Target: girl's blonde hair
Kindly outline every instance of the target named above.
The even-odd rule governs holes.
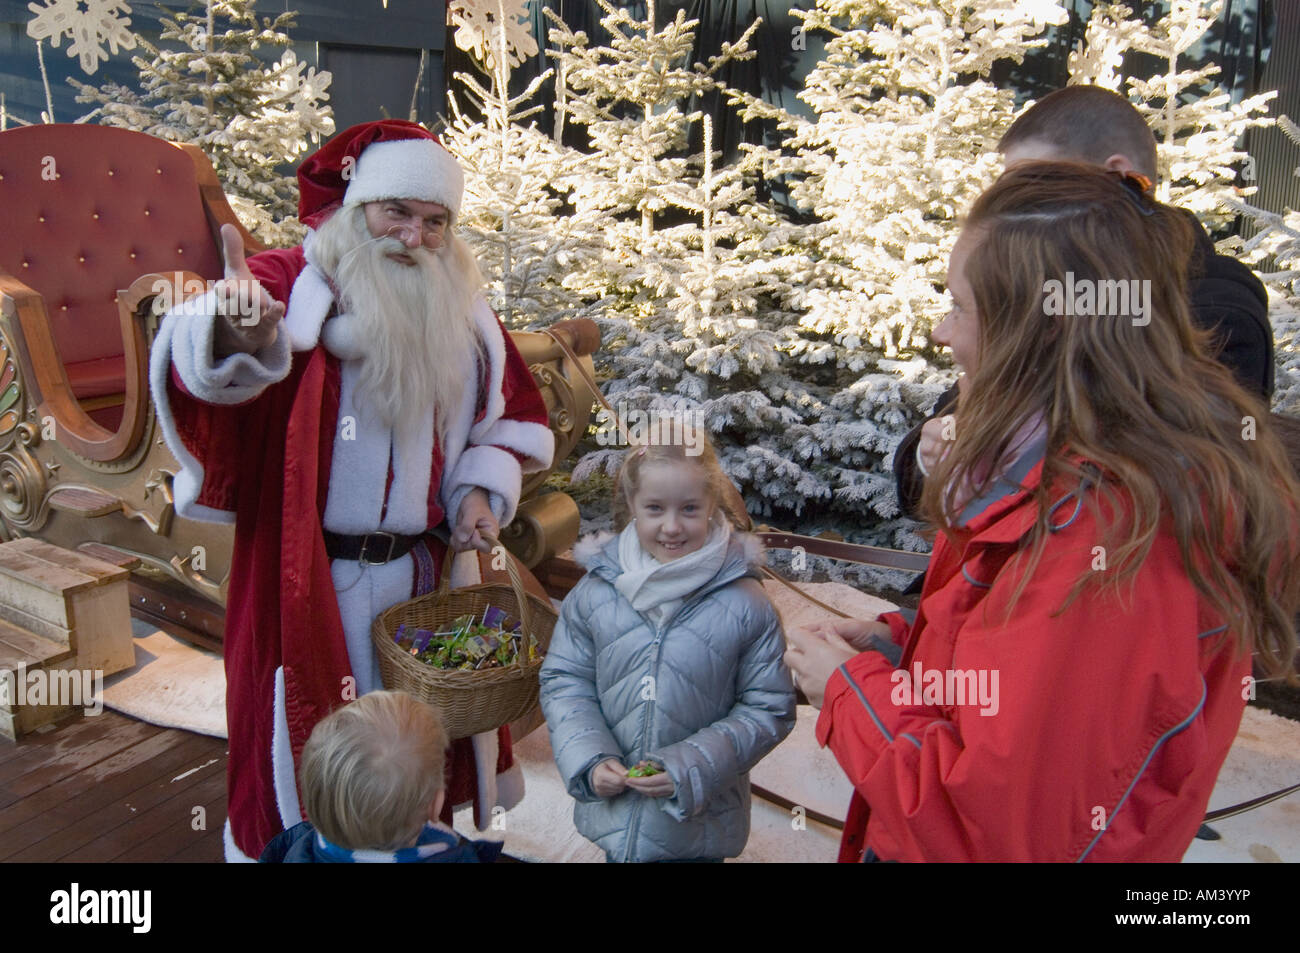
[[[962,538],[957,509],[966,486],[976,495],[989,489],[1016,433],[1041,412],[1048,438],[1041,480],[1034,491],[1038,520],[1020,545],[1023,572],[1007,606],[1008,615],[1034,571],[1051,531],[1051,504],[1096,468],[1099,492],[1082,492],[1102,524],[1108,572],[1084,571],[1070,592],[1066,605],[1090,584],[1116,587],[1133,579],[1161,532],[1174,534],[1188,578],[1225,621],[1240,651],[1256,650],[1263,670],[1293,681],[1296,640],[1292,616],[1300,600],[1300,554],[1295,543],[1300,490],[1261,401],[1243,390],[1213,358],[1209,334],[1194,327],[1185,288],[1195,239],[1187,213],[1158,204],[1113,173],[1077,163],[1033,162],[1012,168],[977,200],[964,229],[978,239],[965,265],[979,320],[979,361],[958,404],[955,442],[926,482],[922,503],[929,519],[952,538]],[[1124,315],[1059,316],[1044,305],[1049,282],[1149,282],[1147,325]]]
[[[402,691],[378,691],[365,695],[322,719],[315,727],[301,754],[300,784],[306,816],[327,840],[347,849],[393,850],[410,845],[425,825],[430,806],[444,786],[444,762],[448,739],[435,710]]]
[[[614,525],[620,532],[632,521],[632,501],[639,489],[644,468],[652,464],[689,462],[703,469],[712,505],[726,517],[738,530],[749,530],[752,524],[740,493],[722,469],[707,431],[677,416],[655,417],[649,431],[653,438],[629,448],[615,480],[613,508]]]

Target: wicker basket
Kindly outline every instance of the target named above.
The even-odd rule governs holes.
[[[453,554],[449,547],[438,590],[383,611],[372,624],[372,636],[384,688],[404,691],[438,709],[451,740],[496,729],[525,715],[536,705],[539,694],[539,673],[557,618],[552,606],[524,590],[513,557],[505,560],[512,585],[484,584],[451,590],[449,584]],[[419,661],[393,641],[399,623],[434,631],[443,630],[458,617],[468,614],[480,617],[488,606],[495,606],[522,623],[520,632],[534,638],[539,658],[530,662],[525,658],[509,666],[475,671],[443,670]],[[498,542],[489,539],[495,550]]]

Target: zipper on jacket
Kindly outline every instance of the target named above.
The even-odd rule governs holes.
[[[672,617],[656,628],[653,642],[655,653],[651,666],[652,692],[644,713],[638,756],[638,761],[647,757],[654,710],[657,703],[658,675],[662,656],[663,638],[670,624],[681,612],[684,606]],[[635,849],[641,813],[647,798],[642,795],[638,799],[629,828],[627,845],[624,862],[632,862],[632,855]]]
[[[655,626],[654,639],[654,660],[650,664],[650,697],[645,712],[641,717],[641,742],[637,751],[637,762],[646,757],[646,750],[650,744],[650,728],[654,723],[654,706],[659,700],[659,660],[663,658],[663,636],[668,630],[668,624]],[[628,824],[628,847],[623,853],[623,863],[632,863],[632,856],[637,844],[637,834],[641,828],[641,811],[647,799],[643,794],[637,800],[637,805],[632,810],[632,823]],[[671,618],[676,619],[681,613],[680,607]]]

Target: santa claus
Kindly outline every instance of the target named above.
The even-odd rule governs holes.
[[[162,429],[182,468],[173,485],[177,513],[236,525],[224,639],[229,737],[227,859],[255,859],[274,834],[302,820],[294,770],[302,747],[317,720],[352,698],[381,687],[369,629],[376,614],[435,586],[448,535],[456,548],[480,547],[514,516],[523,474],[550,466],[553,449],[545,405],[528,369],[480,293],[481,278],[473,256],[453,230],[463,193],[463,172],[435,137],[414,123],[388,120],[355,126],[339,134],[299,168],[300,218],[310,229],[303,246],[245,257],[237,230],[223,226],[226,275],[201,299],[191,300],[164,318],[152,353],[151,386]],[[522,796],[522,776],[511,760],[509,732],[502,730],[454,744],[448,773],[448,805],[473,798],[480,829],[497,803],[509,808]]]

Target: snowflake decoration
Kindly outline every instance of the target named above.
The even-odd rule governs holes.
[[[318,103],[329,99],[328,88],[332,80],[332,74],[327,71],[319,71],[298,60],[292,49],[286,49],[279,63],[279,73],[276,83],[288,107],[296,114],[304,130],[308,132],[315,143],[321,134],[330,135],[333,131],[333,119],[323,115]],[[306,75],[301,75],[304,68],[308,69]]]
[[[106,60],[109,54],[104,51],[103,44],[107,41],[114,55],[121,49],[133,49],[136,45],[136,35],[129,30],[130,21],[128,4],[123,0],[45,0],[45,6],[29,2],[28,9],[36,15],[27,25],[27,34],[37,40],[48,39],[56,49],[65,33],[70,39],[69,56],[79,56],[81,68],[88,74],[96,73],[100,60]]]
[[[500,47],[500,28],[504,25],[507,63],[512,68],[538,53],[537,43],[529,27],[528,0],[456,0],[448,6],[451,22],[456,26],[455,41],[459,48],[470,53],[490,68],[494,67],[496,54]]]

